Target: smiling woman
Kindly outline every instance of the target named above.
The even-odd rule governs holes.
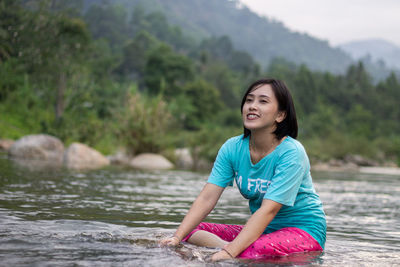
[[[272,89],[271,85],[267,84],[261,84],[250,92],[245,99],[245,101],[242,107],[242,112],[244,127],[249,130],[254,130],[262,128],[268,128],[275,127],[275,123],[280,123],[285,117],[285,113],[278,110],[278,104]]]
[[[159,241],[163,245],[177,246],[182,240],[196,245],[222,248],[211,257],[215,261],[238,257],[255,259],[276,256],[282,256],[300,252],[322,251],[325,243],[326,235],[326,225],[325,216],[320,199],[313,187],[308,157],[303,147],[297,140],[297,119],[291,94],[283,82],[275,79],[262,79],[251,84],[243,97],[241,108],[244,130],[244,134],[228,139],[220,149],[208,181],[173,236]],[[214,208],[225,188],[233,183],[234,179],[242,195],[249,200],[249,207],[252,214],[245,225],[232,225],[201,222]]]

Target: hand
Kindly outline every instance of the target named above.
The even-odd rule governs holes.
[[[212,255],[211,260],[215,262],[216,261],[232,259],[232,256],[228,254],[225,250],[222,250]]]
[[[165,238],[160,241],[159,244],[162,246],[178,246],[180,243],[180,241],[178,237],[174,236],[166,238]]]

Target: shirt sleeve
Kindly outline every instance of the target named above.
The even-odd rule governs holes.
[[[306,164],[304,155],[297,149],[291,149],[282,154],[280,158],[277,163],[276,169],[270,185],[265,195],[264,194],[264,199],[269,199],[287,206],[293,206],[295,202],[301,184],[306,170]]]
[[[209,174],[208,182],[216,185],[222,187],[233,186],[234,171],[232,161],[232,157],[230,151],[231,142],[228,141],[223,144],[219,151],[215,161],[210,176]]]

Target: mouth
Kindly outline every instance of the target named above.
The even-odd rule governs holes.
[[[254,120],[260,117],[260,116],[254,113],[250,113],[246,115],[246,118],[249,120]]]

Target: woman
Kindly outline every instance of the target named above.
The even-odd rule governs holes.
[[[176,246],[183,240],[196,245],[223,248],[211,257],[214,261],[238,257],[245,258],[259,258],[303,252],[323,250],[326,237],[326,221],[321,202],[312,185],[309,160],[303,147],[297,140],[297,120],[291,95],[284,82],[274,79],[261,79],[250,85],[242,100],[241,109],[245,134],[228,139],[220,149],[208,181],[173,236],[162,240],[160,244]],[[248,200],[252,215],[244,226],[204,223],[200,222],[213,210],[225,187],[232,184],[234,179],[241,193]]]

